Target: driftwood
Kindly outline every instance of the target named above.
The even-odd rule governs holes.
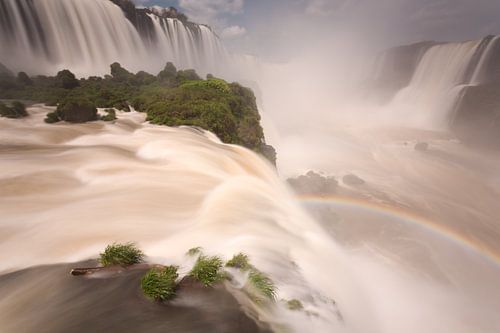
[[[74,276],[79,276],[92,274],[104,268],[105,267],[96,267],[94,268],[75,268],[70,271],[70,274]]]

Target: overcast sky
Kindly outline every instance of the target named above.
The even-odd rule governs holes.
[[[335,35],[352,36],[353,41],[378,44],[382,48],[389,46],[425,40],[463,40],[480,38],[489,34],[500,34],[500,0],[135,0],[138,5],[175,6],[188,15],[192,21],[212,25],[228,46],[234,50],[264,56],[274,56],[280,53],[289,52],[291,48],[299,49],[303,42],[314,40],[318,42],[326,42]]]

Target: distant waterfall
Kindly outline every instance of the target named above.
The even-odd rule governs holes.
[[[490,36],[482,40],[459,43],[448,43],[435,45],[427,49],[419,61],[408,85],[396,93],[389,105],[395,112],[402,112],[410,118],[415,120],[416,125],[424,125],[429,122],[438,127],[446,127],[465,87],[480,84],[488,79],[488,68],[492,59],[494,50],[499,38]]]
[[[224,61],[225,51],[218,38],[208,27],[160,17],[153,13],[147,14],[145,18],[152,21],[150,25],[155,28],[150,33],[154,38],[145,38],[133,23],[128,20],[121,8],[108,0],[0,0],[0,61],[16,72],[22,70],[34,74],[54,74],[55,71],[68,68],[80,75],[90,75],[107,73],[112,62],[117,61],[132,71],[145,70],[155,73],[162,69],[166,62],[170,61],[180,68],[194,68],[203,74],[217,71]]]

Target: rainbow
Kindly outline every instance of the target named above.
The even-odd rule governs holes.
[[[349,197],[334,195],[323,196],[317,195],[302,195],[298,197],[302,203],[337,204],[345,207],[356,208],[360,208],[382,215],[397,219],[405,223],[425,230],[442,237],[474,253],[495,264],[500,266],[500,253],[480,243],[476,240],[461,233],[448,226],[440,224],[426,218],[416,215],[401,208],[366,200]]]

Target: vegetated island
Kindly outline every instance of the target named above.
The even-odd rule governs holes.
[[[134,110],[147,113],[147,120],[153,124],[172,126],[196,126],[213,132],[225,143],[241,145],[263,155],[275,165],[276,153],[273,147],[266,144],[254,93],[249,89],[237,83],[230,83],[209,74],[206,79],[202,79],[193,69],[178,70],[170,61],[157,76],[142,71],[133,74],[117,63],[112,63],[110,75],[102,77],[95,76],[79,79],[69,70],[62,70],[55,76],[40,76],[31,77],[24,72],[19,72],[16,76],[6,69],[0,72],[0,99],[21,100],[28,100],[58,107],[55,111],[48,114],[45,122],[52,123],[63,121],[78,123],[100,120],[116,120],[114,109],[124,111]],[[97,108],[106,108],[107,115],[103,117],[98,116]]]

